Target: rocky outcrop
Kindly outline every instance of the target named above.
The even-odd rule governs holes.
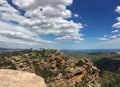
[[[83,59],[67,58],[67,56],[63,53],[57,50],[42,50],[40,51],[20,51],[13,54],[15,55],[11,56],[5,56],[1,58],[0,59],[0,68],[5,69],[15,69],[19,70],[24,71],[35,73],[40,76],[42,76],[45,80],[46,83],[48,87],[100,87],[100,84],[98,79],[99,77],[99,69],[95,66],[94,65],[91,61],[87,59]]]
[[[1,69],[0,72],[0,87],[46,87],[45,82],[44,84],[44,79],[38,76],[33,73],[24,72],[15,70],[7,70]]]
[[[70,60],[66,60],[66,64],[63,66],[66,67],[63,71],[65,73],[59,73],[59,74],[57,77],[56,75],[55,82],[50,82],[52,83],[48,84],[48,87],[53,87],[53,86],[57,87],[61,87],[62,84],[62,87],[77,87],[75,86],[79,87],[83,87],[81,86],[86,87],[100,87],[100,84],[98,78],[100,77],[98,76],[100,71],[99,72],[99,68],[98,70],[91,61],[87,59],[80,59],[77,61],[74,59],[68,59]],[[70,65],[72,64],[67,62],[71,62],[69,61],[73,62],[72,66]]]

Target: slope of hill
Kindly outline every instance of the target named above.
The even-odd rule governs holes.
[[[101,87],[120,87],[120,82],[119,84],[120,80],[120,57],[119,50],[115,52],[80,52],[78,51],[74,52],[68,51],[70,52],[64,51],[70,58],[72,56],[79,59],[80,58],[86,58],[86,57],[93,61],[95,63],[95,67],[96,66],[100,69],[101,73],[100,71],[100,77]]]
[[[119,58],[113,57],[115,58],[103,58],[95,62],[95,64],[101,71],[100,75],[101,79],[100,78],[101,81],[102,87],[120,87],[120,82],[119,84],[120,80],[120,58]]]
[[[120,58],[103,58],[95,62],[95,65],[99,67],[98,68],[102,70],[102,71],[105,70],[113,72],[120,73],[120,69],[119,71],[120,67]]]

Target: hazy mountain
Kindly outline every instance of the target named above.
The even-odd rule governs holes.
[[[0,47],[0,51],[7,50],[11,50],[13,49],[7,48]]]

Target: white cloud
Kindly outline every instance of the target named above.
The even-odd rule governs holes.
[[[26,8],[30,6],[33,7],[30,5],[33,5],[34,1],[35,0],[18,0],[20,1],[16,0],[13,0],[14,3],[22,8]]]
[[[109,40],[110,39],[108,35],[104,35],[103,37],[98,38],[94,38],[92,39],[103,41]]]
[[[80,36],[73,35],[71,36],[68,35],[64,36],[56,38],[56,40],[64,41],[67,40],[75,40],[75,42],[78,41],[76,42],[80,41],[83,41],[85,39],[81,38],[80,37]]]
[[[120,13],[120,6],[116,6],[118,7],[114,10],[119,13]]]
[[[7,1],[5,0],[0,0],[0,20],[6,21],[8,23],[3,23],[4,26],[8,24],[14,31],[10,30],[9,27],[3,27],[0,33],[1,36],[11,39],[24,40],[24,42],[27,41],[33,43],[31,42],[38,43],[51,43],[51,41],[47,41],[40,38],[38,37],[42,34],[47,35],[52,34],[56,35],[57,38],[55,39],[60,40],[62,39],[67,40],[74,40],[72,41],[78,40],[82,40],[81,36],[79,33],[81,28],[83,28],[83,25],[80,23],[74,23],[76,22],[66,20],[66,18],[70,18],[72,14],[70,10],[66,9],[66,6],[71,5],[73,2],[73,0],[40,0],[42,1],[36,0],[13,0],[13,3],[23,10],[27,11],[23,17],[20,12],[7,3]],[[10,21],[14,21],[19,24],[17,25],[9,25]],[[22,28],[22,30],[19,29],[20,25]],[[14,28],[10,26],[14,26],[16,28]],[[0,27],[2,26],[1,24]],[[15,31],[18,30],[20,31]],[[69,39],[68,37],[69,35]]]
[[[118,30],[113,30],[112,33],[116,33],[120,31]]]
[[[74,17],[77,18],[80,16],[78,14],[74,14]]]
[[[109,37],[112,39],[116,39],[118,37],[115,35]]]
[[[120,34],[115,34],[113,35],[104,35],[104,37],[98,38],[94,38],[97,40],[106,41],[110,41],[111,40],[120,38]]]
[[[33,46],[37,44],[38,44],[53,43],[50,41],[46,41],[36,37],[36,35],[27,30],[23,27],[14,25],[9,23],[10,24],[0,21],[0,27],[1,25],[0,34],[0,44],[1,42],[4,43],[12,44],[19,45],[17,44],[22,45],[24,45],[29,46],[29,45]]]
[[[27,10],[34,10],[34,9],[42,7],[42,8],[47,7],[52,7],[56,8],[65,9],[66,7],[67,6],[72,4],[73,2],[73,0],[51,0],[53,1],[49,0],[13,0],[13,2],[21,8]]]
[[[96,38],[96,40],[98,40],[105,41],[110,39],[108,38],[102,37],[104,38]]]
[[[118,22],[112,25],[113,28],[120,28],[120,17],[118,17],[116,18]],[[116,12],[120,14],[120,6],[116,6],[118,7],[115,9]]]
[[[111,26],[114,28],[120,28],[120,22],[118,22],[114,24]]]
[[[119,21],[120,21],[120,17],[117,17],[116,20]]]

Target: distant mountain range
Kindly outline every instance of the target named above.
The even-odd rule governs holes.
[[[77,50],[73,49],[69,50],[65,49],[61,50],[59,50],[66,53],[77,52],[85,52],[92,53],[105,52],[120,52],[120,49],[81,49],[79,50],[75,49]]]
[[[0,51],[4,51],[13,50],[19,50],[21,49],[16,49],[8,48],[0,47]]]
[[[10,48],[6,48],[0,47],[0,50],[12,50]]]

